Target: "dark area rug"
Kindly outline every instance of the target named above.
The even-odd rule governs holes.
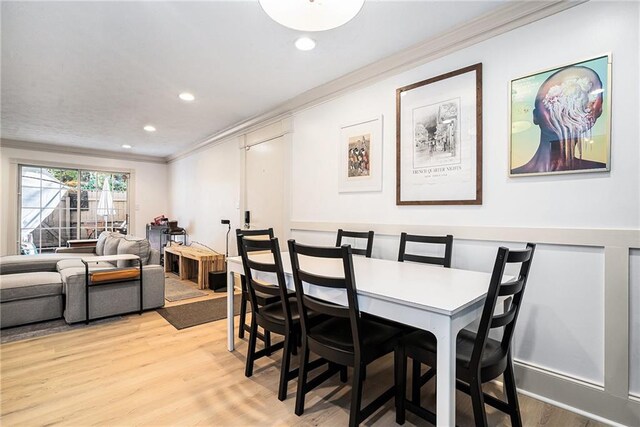
[[[114,322],[123,319],[122,315],[93,321],[87,326],[84,322],[71,325],[67,324],[63,319],[59,319],[4,329],[0,331],[0,343],[4,344],[17,341],[45,336],[68,331],[87,328],[101,324]]]
[[[227,298],[217,298],[164,308],[157,309],[157,312],[163,317],[172,325],[179,330],[227,318]],[[240,294],[234,296],[234,315],[238,315],[240,310]],[[250,312],[250,306],[246,311]]]

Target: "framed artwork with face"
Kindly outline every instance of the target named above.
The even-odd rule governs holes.
[[[611,65],[611,56],[607,54],[587,60],[547,70],[512,80],[510,86],[510,138],[509,173],[511,177],[535,175],[610,171]]]

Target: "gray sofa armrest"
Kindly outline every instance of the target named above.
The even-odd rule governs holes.
[[[139,311],[139,284],[137,280],[124,282],[92,286],[89,294],[90,318],[94,319]],[[73,323],[85,321],[86,317],[85,300],[86,289],[84,268],[70,268],[61,271],[65,301],[64,317],[67,323]],[[144,310],[162,307],[164,303],[164,294],[165,278],[163,268],[159,265],[148,265],[143,267],[143,306]]]
[[[95,254],[95,246],[93,247],[61,247],[56,249],[55,253],[76,253],[91,254]]]

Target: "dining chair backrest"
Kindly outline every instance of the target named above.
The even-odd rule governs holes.
[[[402,232],[401,234],[398,259],[399,262],[409,261],[414,262],[441,265],[447,268],[451,267],[452,252],[453,244],[453,235],[441,236],[432,236],[412,235]],[[407,242],[413,242],[426,244],[443,245],[445,246],[445,252],[443,257],[429,256],[410,254],[406,254],[406,246]]]
[[[359,353],[361,345],[360,336],[360,314],[356,292],[355,276],[353,266],[352,248],[347,244],[340,247],[321,247],[304,245],[297,243],[293,239],[288,241],[296,296],[300,313],[300,317],[303,334],[307,334],[309,322],[309,311],[334,317],[349,318],[350,322],[355,353]],[[327,276],[300,268],[300,256],[308,257],[307,260],[314,258],[342,260],[343,277],[337,277]],[[323,288],[342,289],[346,291],[347,306],[335,304],[319,299],[307,294],[304,289],[303,283]]]
[[[374,236],[374,231],[362,232],[347,231],[340,229],[338,229],[336,244],[335,247],[340,247],[344,244],[342,242],[343,238],[366,239],[366,249],[359,249],[351,248],[352,254],[365,256],[370,259],[372,255],[373,242]]]
[[[290,326],[291,316],[291,312],[289,304],[287,302],[287,291],[286,284],[279,245],[277,238],[271,238],[268,240],[263,240],[249,239],[240,233],[239,238],[241,244],[240,249],[249,297],[254,311],[256,315],[260,315],[260,307],[256,292],[272,296],[279,296],[282,304],[286,324]],[[250,253],[259,251],[270,251],[272,258],[272,262],[257,261],[251,257]],[[263,280],[257,279],[255,272],[270,273],[275,275],[275,283],[269,283]]]
[[[252,238],[265,240],[270,239],[274,237],[274,232],[272,227],[267,229],[236,229],[237,246],[238,250],[238,255],[240,255],[241,245],[242,245],[240,236],[248,237]]]
[[[536,245],[528,242],[526,249],[520,250],[510,250],[504,247],[499,248],[493,270],[487,295],[482,313],[470,362],[470,366],[479,369],[483,351],[491,329],[504,327],[501,344],[504,355],[509,352],[514,330],[522,302]],[[519,273],[515,279],[502,283],[502,279],[507,264],[520,264]],[[512,301],[507,309],[501,314],[495,314],[498,297],[511,297]]]

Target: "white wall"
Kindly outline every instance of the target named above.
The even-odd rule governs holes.
[[[351,222],[375,229],[375,224],[409,224],[573,228],[640,228],[640,149],[637,107],[639,90],[638,3],[590,2],[457,52],[294,115],[291,203],[291,222]],[[395,89],[478,62],[483,64],[483,175],[483,206],[395,206]],[[544,69],[596,56],[606,52],[612,52],[613,68],[612,171],[608,173],[508,178],[508,87],[511,79]],[[515,353],[520,360],[538,367],[599,386],[604,386],[604,256],[602,248],[540,245],[537,253],[516,340]],[[339,126],[380,115],[384,116],[383,191],[370,193],[338,193]],[[481,270],[489,268],[499,242],[455,241],[454,266]],[[397,238],[383,237],[375,239],[374,256],[393,258],[397,249]],[[294,238],[326,244],[332,238],[317,233],[296,232]]]
[[[171,205],[170,217],[178,220],[180,226],[187,229],[190,241],[196,241],[206,245],[221,253],[225,253],[225,236],[228,228],[220,223],[220,219],[230,219],[232,229],[229,246],[231,254],[236,254],[235,229],[241,227],[238,207],[240,202],[241,156],[238,139],[234,138],[220,144],[199,151],[169,164]]]
[[[460,224],[544,227],[635,227],[639,226],[640,184],[638,125],[638,44],[638,26],[637,3],[621,3],[614,6],[605,2],[591,2],[502,35],[295,115],[292,209],[292,221],[339,221]],[[484,166],[483,207],[400,207],[395,205],[395,88],[476,63],[483,62]],[[576,60],[584,59],[611,51],[613,59],[612,173],[600,173],[553,176],[509,178],[507,174],[508,160],[508,83],[513,78]],[[383,113],[384,117],[384,180],[382,193],[358,194],[338,194],[338,129],[342,125]],[[308,201],[306,189],[321,181],[323,186],[315,186],[313,202]]]
[[[0,195],[0,224],[2,224],[0,242],[0,255],[14,254],[16,249],[17,217],[17,167],[11,163],[15,160],[40,164],[50,164],[89,168],[108,168],[115,171],[122,170],[131,171],[133,191],[130,195],[131,199],[130,215],[131,223],[130,233],[139,236],[145,236],[146,230],[144,226],[156,216],[167,213],[169,208],[167,188],[168,165],[164,164],[93,157],[84,155],[74,155],[1,147],[0,152],[0,174],[1,178]]]

